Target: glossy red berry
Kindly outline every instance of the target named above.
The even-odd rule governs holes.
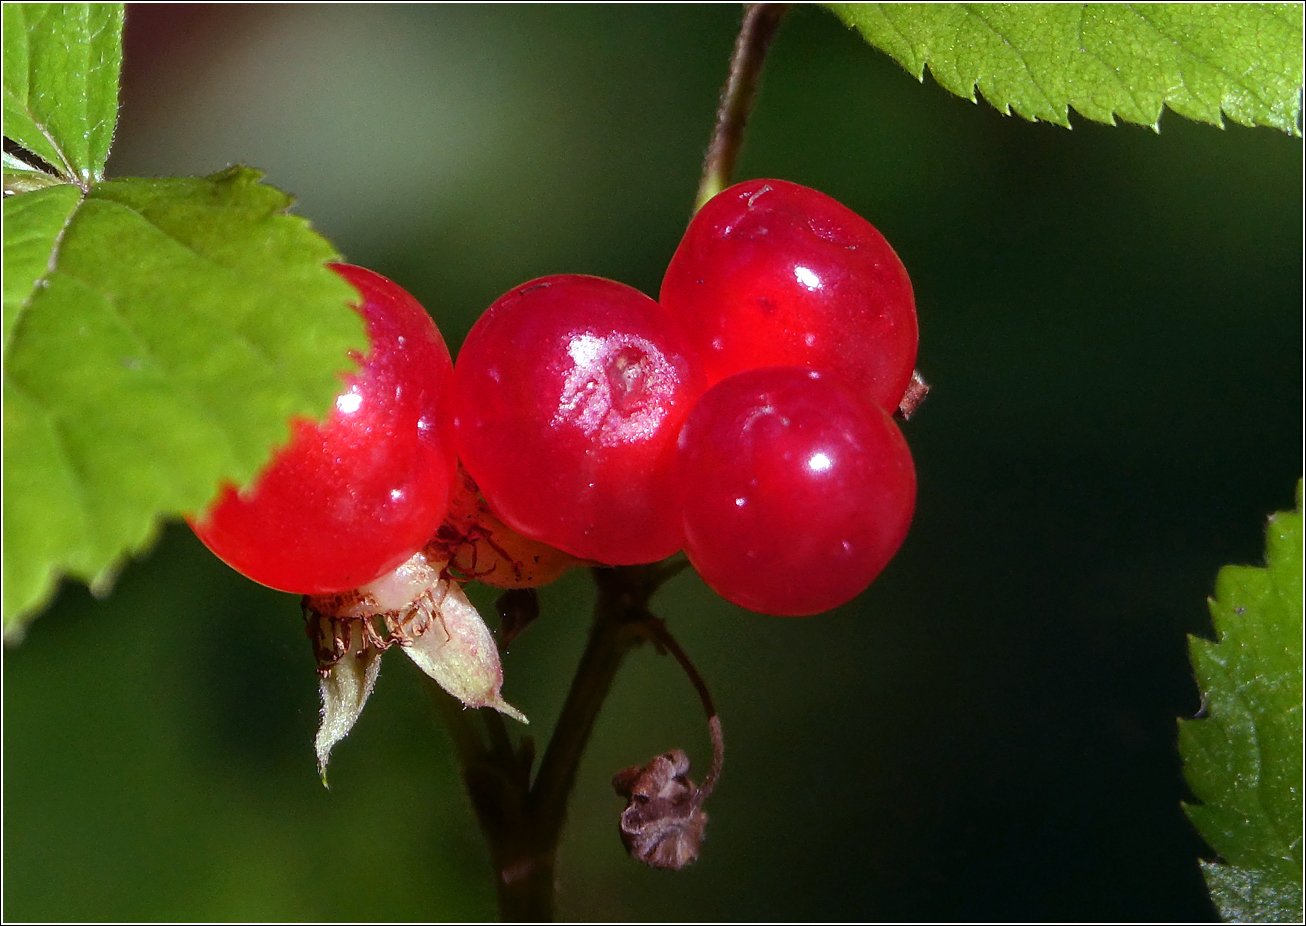
[[[513,530],[583,559],[618,565],[656,561],[680,549],[680,528],[673,508],[675,440],[684,417],[705,387],[701,365],[676,321],[652,299],[624,284],[589,276],[559,274],[516,286],[489,307],[469,333],[455,364],[455,425],[459,455],[494,512]]]
[[[914,508],[915,476],[908,445],[887,413],[827,373],[799,367],[774,367],[749,370],[730,377],[707,390],[687,420],[679,437],[679,468],[686,553],[706,583],[725,599],[757,612],[789,616],[816,614],[845,603],[869,585],[896,552],[905,537]]]
[[[360,292],[356,307],[366,323],[370,347],[357,372],[347,377],[330,416],[321,426],[301,419],[293,422],[293,440],[278,452],[245,493],[227,484],[202,519],[191,523],[197,535],[220,558],[251,579],[280,590],[302,594],[327,594],[354,589],[395,568],[428,542],[447,514],[456,464],[449,417],[452,365],[449,351],[430,316],[412,296],[388,279],[360,267],[333,263],[332,268]]]
[[[779,180],[752,180],[730,187],[705,204],[692,220],[665,274],[659,301],[681,320],[703,359],[710,384],[745,369],[775,365],[808,366],[831,370],[890,412],[896,409],[907,387],[915,361],[918,335],[912,287],[903,265],[885,239],[870,223],[828,196],[797,184]]]

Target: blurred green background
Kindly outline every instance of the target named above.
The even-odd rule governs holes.
[[[757,616],[724,604],[686,573],[654,601],[709,682],[722,713],[728,754],[701,861],[678,875],[649,870],[627,859],[617,838],[613,772],[677,745],[704,767],[709,742],[692,690],[671,660],[638,650],[618,679],[583,765],[560,862],[559,917],[583,920],[1212,920],[1196,860],[1204,847],[1186,822],[1174,719],[1199,709],[1184,634],[1210,632],[1205,602],[1220,564],[1261,561],[1263,516],[1289,506],[1302,463],[1302,142],[1270,130],[1200,126],[1166,113],[1159,135],[1140,127],[1032,125],[918,83],[819,8],[796,8],[774,44],[737,177],[777,176],[819,188],[869,218],[893,243],[913,277],[921,320],[920,367],[935,389],[906,431],[920,476],[916,523],[901,553],[869,591],[837,612],[803,621]],[[129,8],[122,116],[110,172],[117,176],[210,173],[237,161],[261,168],[350,259],[397,279],[428,307],[455,349],[481,310],[509,286],[548,272],[597,273],[654,293],[686,222],[739,14],[738,6],[225,6]],[[176,524],[103,601],[67,584],[21,646],[4,652],[4,918],[23,920],[447,920],[495,916],[489,859],[414,666],[391,656],[357,729],[334,753],[329,793],[313,772],[316,681],[295,598],[257,587],[223,567]],[[510,648],[505,694],[546,738],[584,641],[594,592],[579,572],[543,591],[545,616]]]

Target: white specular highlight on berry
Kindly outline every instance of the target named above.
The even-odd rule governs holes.
[[[362,406],[362,397],[353,391],[340,394],[335,401],[336,409],[343,414],[350,414],[357,411]]]
[[[797,281],[808,290],[815,291],[821,288],[821,281],[818,275],[809,268],[801,265],[794,266],[794,274]]]

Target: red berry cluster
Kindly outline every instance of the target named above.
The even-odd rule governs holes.
[[[290,591],[320,594],[361,586],[398,564],[432,537],[446,516],[458,458],[497,517],[512,530],[584,560],[619,566],[657,561],[683,548],[705,581],[725,598],[752,610],[786,616],[818,613],[848,601],[871,582],[901,545],[914,510],[915,478],[909,449],[890,416],[902,400],[916,359],[917,329],[911,286],[903,266],[883,237],[865,220],[820,192],[780,180],[754,180],[724,190],[696,214],[666,272],[658,302],[619,282],[579,275],[548,276],[516,287],[491,304],[470,332],[454,366],[428,315],[399,287],[359,267],[334,267],[359,290],[373,348],[323,426],[298,423],[293,443],[279,454],[247,496],[228,488],[195,531],[219,556],[257,581]]]

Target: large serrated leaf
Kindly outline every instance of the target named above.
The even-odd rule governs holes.
[[[4,206],[3,342],[6,355],[14,326],[38,279],[48,272],[50,259],[57,243],[82,198],[81,190],[69,184],[62,184],[47,189],[6,199]]]
[[[1204,695],[1206,717],[1179,723],[1179,741],[1187,782],[1202,804],[1184,807],[1191,819],[1225,864],[1203,865],[1213,898],[1226,918],[1300,922],[1302,915],[1303,635],[1303,567],[1302,483],[1297,488],[1297,512],[1278,512],[1269,520],[1265,568],[1229,566],[1220,571],[1210,609],[1219,642],[1190,638],[1190,650],[1195,671]]]
[[[61,4],[7,3],[3,4],[3,103],[4,135],[46,161],[66,178],[85,185],[102,177],[117,119],[119,70],[122,56],[123,4]]]
[[[974,101],[976,89],[1000,111],[1068,126],[1068,107],[1093,120],[1112,123],[1117,119],[1157,127],[1163,105],[1188,118],[1221,126],[1223,115],[1243,125],[1265,125],[1298,135],[1303,74],[1302,4],[919,4],[826,4],[846,23],[920,79],[926,66],[942,87]]]
[[[148,544],[162,517],[196,512],[210,500],[220,479],[248,482],[265,462],[272,447],[287,440],[289,417],[325,415],[349,365],[348,352],[367,344],[362,322],[347,306],[357,294],[324,264],[338,255],[301,219],[285,214],[291,198],[258,182],[260,173],[240,167],[206,178],[108,181],[85,193],[65,185],[5,199],[4,516],[4,627],[11,639],[64,572],[102,586],[124,556]]]

